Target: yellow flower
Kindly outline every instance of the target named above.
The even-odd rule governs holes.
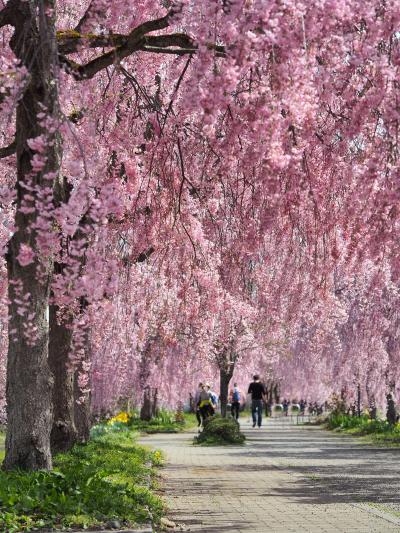
[[[126,424],[129,422],[130,416],[127,412],[122,412],[112,418],[108,421],[108,424],[112,424],[115,422],[120,422]]]
[[[156,464],[161,465],[163,460],[163,455],[160,451],[156,450],[153,454],[153,463]]]

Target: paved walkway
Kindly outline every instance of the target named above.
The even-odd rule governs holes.
[[[248,420],[242,420],[242,427],[248,439],[244,447],[198,447],[190,445],[194,433],[154,435],[144,438],[142,443],[164,450],[168,463],[163,471],[165,496],[170,510],[170,517],[187,531],[215,533],[335,532],[400,532],[400,450],[367,447],[354,438],[341,436],[312,427],[293,426],[282,419],[269,421],[261,430],[251,428]]]

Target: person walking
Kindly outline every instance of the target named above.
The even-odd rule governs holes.
[[[200,382],[194,396],[194,405],[196,417],[198,423],[198,427],[200,427],[202,423],[202,420],[200,408],[200,394],[202,390],[203,386],[203,382]]]
[[[206,383],[206,387],[209,393],[210,393],[212,406],[213,412],[212,414],[215,414],[216,410],[217,411],[219,399],[218,395],[212,390],[210,385]]]
[[[284,416],[288,416],[289,403],[291,403],[286,399],[284,399],[282,404],[283,406],[283,408]]]
[[[239,419],[239,415],[241,398],[241,393],[238,387],[237,383],[234,383],[234,387],[232,391],[231,392],[231,415],[234,419],[238,420]]]
[[[253,375],[253,382],[249,384],[248,392],[251,396],[252,402],[252,411],[253,429],[257,424],[260,429],[262,422],[263,400],[266,394],[266,391],[264,385],[260,381],[259,375]]]
[[[212,402],[212,396],[208,389],[209,389],[209,385],[202,385],[202,388],[200,392],[199,399],[199,405],[200,415],[203,421],[214,414],[214,410]]]

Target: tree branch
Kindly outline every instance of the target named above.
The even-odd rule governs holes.
[[[13,141],[13,142],[6,147],[0,148],[0,159],[8,157],[12,155],[16,152],[16,140]]]
[[[80,32],[85,23],[90,19],[90,12],[93,4],[93,0],[91,0],[85,12],[79,21],[75,29],[75,31]]]
[[[102,35],[90,34],[83,34],[75,30],[62,30],[57,33],[60,55],[60,61],[68,66],[68,71],[78,80],[92,79],[100,71],[138,51],[179,55],[184,55],[196,53],[198,46],[190,36],[179,32],[168,35],[146,35],[151,32],[169,27],[170,20],[175,12],[171,11],[164,17],[143,23],[134,29],[129,35],[115,34]],[[113,47],[113,50],[109,51],[82,65],[68,59],[65,55],[76,52],[81,44],[89,48],[106,47]],[[215,50],[217,57],[226,57],[225,46],[208,43],[209,50]]]
[[[80,45],[84,45],[89,48],[104,47],[112,47],[121,46],[126,43],[128,36],[121,34],[103,34],[81,33],[75,30],[58,30],[57,35],[58,49],[60,53],[65,55],[77,52]]]
[[[0,28],[1,28],[7,25],[12,25],[12,10],[13,6],[16,2],[15,1],[11,1],[7,3],[7,4],[0,12]]]
[[[135,262],[136,263],[140,263],[144,262],[154,253],[155,249],[151,246],[148,250],[142,252],[136,257]]]
[[[119,46],[113,50],[104,54],[85,64],[74,68],[73,73],[74,77],[79,80],[89,79],[93,78],[96,73],[110,66],[118,60],[119,61],[130,55],[134,52],[140,50],[142,39],[146,34],[153,31],[165,29],[169,26],[169,22],[174,12],[170,11],[167,15],[161,18],[145,22],[134,29],[132,31],[127,37],[125,43]]]

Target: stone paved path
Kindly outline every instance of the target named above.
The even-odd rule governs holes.
[[[242,426],[249,440],[244,447],[198,447],[190,445],[194,433],[147,436],[142,443],[164,450],[168,462],[163,472],[165,496],[170,510],[170,518],[190,531],[208,533],[263,533],[294,532],[299,533],[400,532],[400,450],[367,447],[354,438],[341,436],[312,427],[295,426],[281,419],[271,421],[261,430],[251,428],[248,421],[242,420]]]

